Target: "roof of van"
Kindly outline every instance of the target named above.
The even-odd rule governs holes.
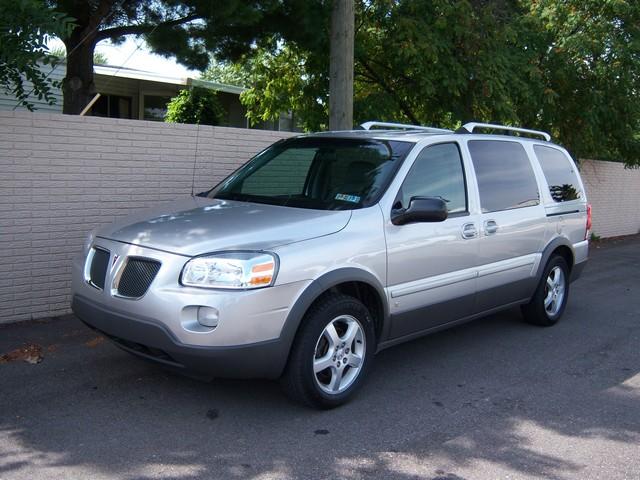
[[[453,137],[464,136],[465,138],[482,139],[494,138],[498,139],[515,141],[513,140],[549,144],[554,144],[541,138],[532,138],[521,136],[498,134],[456,132],[452,130],[440,132],[430,132],[418,130],[401,130],[395,129],[385,130],[381,129],[369,130],[357,129],[359,130],[331,131],[313,133],[302,135],[304,137],[332,137],[362,139],[389,140],[404,141],[416,143],[426,138],[446,136]]]
[[[489,137],[513,140],[551,143],[551,136],[547,132],[503,125],[471,122],[464,125],[456,131],[425,126],[374,121],[370,121],[362,124],[359,129],[342,131],[332,131],[310,134],[305,136],[356,138],[366,138],[382,140],[399,140],[413,142],[418,142],[431,136],[454,135],[467,135],[485,139]],[[473,132],[477,128],[490,131],[506,132],[506,134]],[[525,134],[530,136],[515,135],[512,133]],[[531,138],[531,136],[538,137],[540,138]]]

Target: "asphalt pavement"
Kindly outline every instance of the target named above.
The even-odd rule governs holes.
[[[294,479],[364,478],[450,480],[501,479],[640,479],[640,237],[600,243],[581,279],[572,285],[569,303],[561,323],[549,329],[525,325],[517,308],[401,345],[378,354],[370,379],[352,403],[333,411],[319,412],[290,403],[272,381],[198,381],[176,375],[124,353],[71,317],[0,326],[0,355],[12,352],[0,366],[0,480],[19,479]]]

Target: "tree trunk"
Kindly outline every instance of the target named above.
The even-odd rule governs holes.
[[[67,52],[66,76],[63,82],[63,113],[68,114],[78,114],[83,110],[93,97],[96,92],[94,81],[93,64],[93,56],[96,42],[95,33],[86,36],[86,29],[76,27],[69,37],[64,40]]]
[[[348,130],[353,128],[353,91],[354,69],[354,0],[333,0],[331,23],[330,68],[329,123],[330,130]]]

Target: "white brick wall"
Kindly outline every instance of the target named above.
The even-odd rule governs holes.
[[[144,207],[190,194],[195,161],[195,192],[205,190],[219,181],[257,152],[290,133],[100,118],[38,113],[0,111],[0,323],[69,313],[70,260],[80,250],[87,233],[93,228]],[[625,170],[621,163],[582,161],[581,171],[594,214],[594,232],[603,237],[637,233],[640,229],[640,170]]]
[[[190,194],[195,163],[195,191],[199,192],[214,185],[260,150],[292,133],[87,117],[56,114],[0,111],[0,323],[69,313],[70,262],[73,256],[80,250],[87,233],[96,226],[108,223],[135,210]]]
[[[588,200],[592,204],[593,220],[592,232],[602,238],[640,233],[640,169],[627,169],[622,163],[590,160],[581,160],[580,169]]]

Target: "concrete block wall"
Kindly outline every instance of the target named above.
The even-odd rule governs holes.
[[[603,238],[617,236],[636,234],[640,233],[640,169],[626,169],[622,163],[592,160],[581,160],[580,165],[580,170],[583,182],[587,193],[587,197],[592,206],[593,221],[592,232],[596,235]]]
[[[136,210],[189,195],[195,178],[195,193],[210,188],[260,150],[291,133],[203,126],[167,124],[143,121],[70,116],[58,114],[0,111],[0,323],[57,315],[69,312],[70,263],[80,250],[88,232],[92,229]],[[603,237],[638,233],[640,229],[640,170],[627,170],[621,163],[582,161],[581,171],[594,215],[593,232]]]
[[[189,195],[195,177],[195,192],[209,189],[263,148],[292,133],[89,117],[68,116],[59,114],[0,111],[0,323],[57,315],[69,312],[70,263],[72,259],[81,249],[87,234],[92,229],[136,210]]]

